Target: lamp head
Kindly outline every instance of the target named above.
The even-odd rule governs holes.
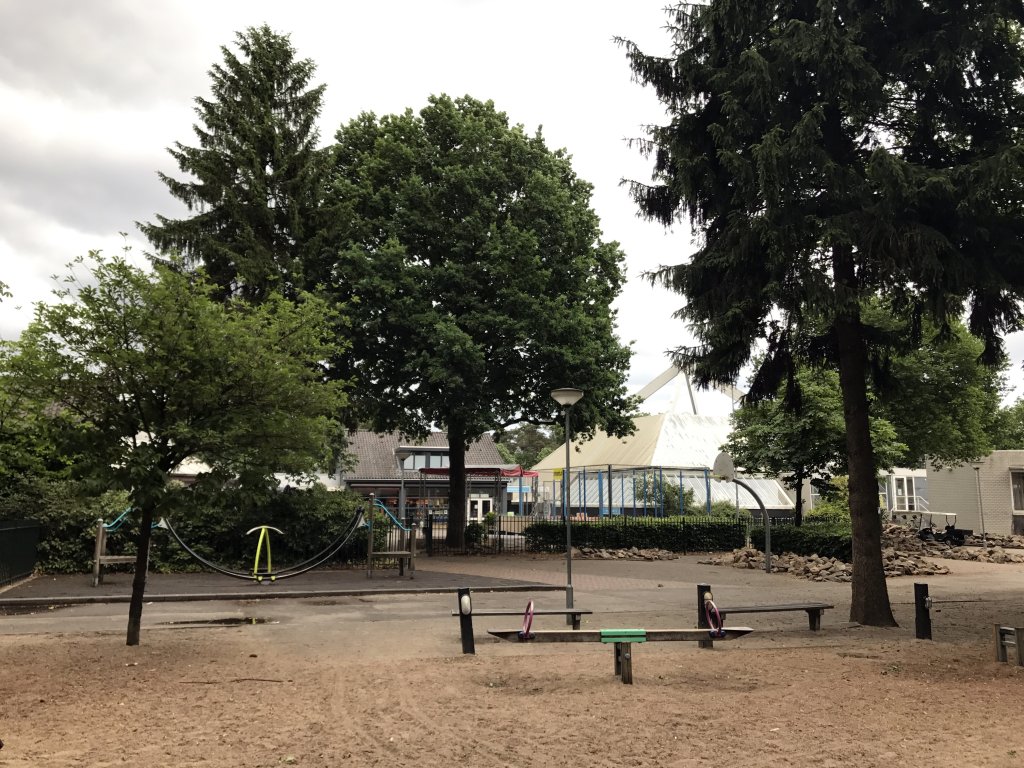
[[[572,406],[582,398],[584,391],[580,389],[572,388],[559,388],[551,391],[550,395],[555,401],[564,407]]]
[[[411,447],[403,446],[399,446],[394,449],[394,454],[399,467],[401,467],[407,459],[411,457],[414,453],[413,449]]]

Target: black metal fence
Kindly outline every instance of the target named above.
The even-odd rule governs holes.
[[[693,516],[662,518],[626,515],[609,517],[574,515],[571,521],[571,538],[574,546],[591,546],[601,548],[615,548],[635,546],[643,548],[661,548],[679,552],[708,551],[724,551],[743,546],[749,534],[749,518],[728,519]],[[445,516],[435,517],[431,515],[419,522],[417,550],[423,555],[480,554],[556,551],[565,551],[566,527],[563,519],[538,516],[499,516],[490,521],[468,522],[464,548],[447,545],[448,522]]]
[[[0,521],[0,585],[5,585],[32,574],[36,566],[40,527],[38,522],[25,520]]]

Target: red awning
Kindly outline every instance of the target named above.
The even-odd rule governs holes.
[[[476,466],[465,468],[466,476],[481,477],[538,477],[539,473],[535,471],[526,470],[518,466],[512,469],[497,466],[493,467],[484,467]],[[446,476],[449,474],[449,468],[430,467],[417,470],[423,475]]]

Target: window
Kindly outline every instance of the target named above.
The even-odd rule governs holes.
[[[1013,512],[1024,512],[1024,471],[1011,471],[1011,480],[1013,507]]]
[[[894,477],[895,501],[895,510],[900,512],[915,511],[916,507],[916,497],[913,477]]]

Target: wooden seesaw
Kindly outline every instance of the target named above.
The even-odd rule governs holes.
[[[709,638],[709,629],[612,629],[567,631],[561,630],[535,631],[514,630],[488,630],[488,633],[500,639],[519,642],[597,642],[614,645],[614,671],[624,684],[632,684],[632,654],[631,647],[633,643],[680,641],[699,641]],[[721,640],[734,639],[753,632],[752,628],[740,627],[730,627],[714,631],[713,638]]]

